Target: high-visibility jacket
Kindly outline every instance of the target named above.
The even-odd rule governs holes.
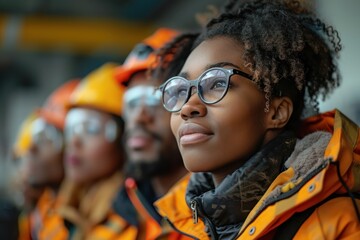
[[[297,171],[292,165],[278,175],[260,200],[248,215],[241,228],[236,239],[273,239],[279,226],[286,223],[295,213],[305,211],[313,206],[317,206],[297,230],[293,239],[360,239],[360,219],[358,215],[360,207],[360,201],[352,196],[360,191],[360,139],[358,126],[337,110],[325,113],[303,120],[298,136],[301,138],[315,131],[326,131],[332,134],[329,142],[326,147],[323,157],[318,167],[295,179]],[[181,181],[165,196],[156,203],[159,213],[165,217],[172,225],[176,229],[196,239],[210,239],[205,230],[205,224],[201,219],[194,225],[192,213],[185,201],[186,188],[189,180],[189,175]],[[275,189],[282,189],[278,195],[273,193]],[[304,163],[296,162],[301,165],[307,163],[306,158]],[[273,200],[269,201],[271,195]]]
[[[19,240],[26,240],[37,239],[37,233],[41,228],[43,223],[43,219],[47,211],[48,211],[55,199],[54,192],[50,189],[45,189],[38,200],[35,207],[31,211],[27,212],[22,212],[19,217]]]
[[[39,239],[44,240],[87,239],[85,240],[98,239],[110,240],[115,239],[135,239],[136,229],[131,226],[116,214],[112,210],[112,203],[122,181],[122,177],[120,173],[116,174],[95,184],[88,189],[84,189],[66,181],[61,188],[56,202],[54,208],[49,210],[44,219],[43,227],[39,233]]]
[[[125,190],[126,198],[120,200],[129,202],[123,206],[130,204],[131,208],[133,208],[133,211],[119,211],[118,213],[123,219],[127,219],[130,217],[134,219],[138,222],[132,225],[137,229],[136,238],[132,239],[151,240],[161,239],[172,240],[184,240],[189,239],[187,236],[183,235],[176,231],[169,225],[167,221],[164,221],[154,208],[150,199],[141,192],[140,188],[150,187],[148,182],[146,187],[141,183],[137,183],[134,179],[128,178],[125,182],[124,188]],[[130,214],[135,216],[124,216],[124,214]],[[125,237],[120,239],[126,239]],[[138,184],[142,185],[139,187]]]

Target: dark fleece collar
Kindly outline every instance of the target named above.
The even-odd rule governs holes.
[[[241,167],[228,176],[215,188],[212,177],[210,173],[198,173],[192,174],[186,193],[186,201],[189,207],[192,201],[196,201],[199,206],[199,215],[202,219],[206,218],[205,223],[211,222],[215,227],[219,239],[231,239],[235,237],[239,231],[242,224],[249,213],[263,195],[272,182],[281,171],[284,163],[291,154],[294,149],[297,140],[292,132],[284,132],[264,146],[261,150],[254,155]]]

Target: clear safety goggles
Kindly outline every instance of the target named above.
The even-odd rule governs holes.
[[[58,151],[62,150],[63,144],[63,136],[61,130],[57,129],[56,127],[52,125],[47,123],[44,119],[40,118],[38,118],[38,119],[34,121],[32,129],[32,143],[39,148],[48,148],[50,147]]]
[[[103,137],[107,141],[111,143],[115,141],[118,135],[118,127],[116,123],[113,119],[104,119],[101,114],[94,110],[83,109],[79,108],[76,108],[69,111],[66,118],[65,125],[65,141],[69,142],[76,136],[80,138],[84,141],[96,137]]]
[[[144,85],[140,85],[131,88],[125,92],[124,97],[124,113],[125,117],[131,116],[135,114],[138,110],[142,108],[146,108],[150,114],[156,114],[157,109],[162,109],[161,98],[161,91],[157,90],[154,86]]]

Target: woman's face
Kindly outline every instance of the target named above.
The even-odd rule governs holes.
[[[264,94],[260,91],[255,83],[248,79],[238,75],[232,75],[230,82],[230,86],[226,95],[221,101],[212,105],[204,104],[196,93],[192,95],[188,101],[179,112],[173,113],[171,119],[171,128],[177,140],[186,168],[192,172],[208,172],[219,173],[223,172],[230,173],[239,167],[264,144],[265,135],[267,130]],[[206,70],[213,67],[220,67],[240,70],[251,75],[250,70],[244,66],[244,62],[242,58],[243,53],[243,49],[241,45],[235,41],[227,37],[216,37],[216,38],[204,41],[193,50],[182,69],[181,74],[190,80],[196,79]]]
[[[90,184],[110,175],[120,168],[123,158],[122,151],[117,140],[119,136],[116,135],[117,130],[116,125],[110,114],[107,113],[85,108],[76,108],[69,111],[66,120],[65,132],[66,144],[65,171],[66,177],[79,184]]]

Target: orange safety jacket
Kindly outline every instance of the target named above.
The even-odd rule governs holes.
[[[24,212],[20,214],[19,219],[19,240],[26,240],[37,239],[37,233],[41,228],[43,223],[43,219],[46,213],[49,209],[55,197],[53,191],[50,189],[45,189],[37,202],[35,208],[31,212],[27,213]]]
[[[31,217],[31,228],[32,236],[34,236],[34,239],[37,239],[37,234],[42,228],[44,219],[48,211],[52,208],[54,203],[55,203],[56,195],[54,191],[52,189],[48,188],[49,189],[45,189],[38,202],[34,211],[32,212]]]
[[[44,224],[38,235],[39,240],[54,240],[83,239],[88,240],[95,239],[100,240],[131,239],[135,239],[136,229],[132,227],[112,210],[112,203],[116,193],[122,181],[121,173],[115,173],[114,175],[95,184],[84,193],[82,188],[78,187],[71,183],[65,182],[61,188],[54,207],[48,211],[44,219]]]
[[[297,240],[304,239],[360,239],[360,220],[359,216],[360,200],[348,196],[360,192],[360,146],[359,127],[337,110],[326,113],[311,117],[303,121],[298,136],[302,138],[315,131],[325,131],[332,134],[322,159],[318,159],[316,168],[298,177],[294,177],[300,172],[292,165],[278,175],[260,200],[248,215],[241,228],[236,239],[273,239],[279,226],[286,223],[295,213],[302,212],[316,205],[316,208],[297,230],[293,239]],[[189,180],[189,175],[182,180],[165,196],[155,203],[160,214],[164,216],[176,230],[197,239],[210,239],[205,230],[205,224],[201,219],[194,225],[192,212],[185,201],[186,188]],[[280,190],[279,195],[274,194],[275,190]],[[328,198],[337,195],[344,197]],[[308,162],[300,162],[300,166]]]
[[[134,179],[128,178],[125,182],[124,186],[129,200],[135,211],[133,214],[135,214],[138,222],[136,226],[137,230],[137,235],[135,239],[147,240],[164,239],[171,240],[175,240],[190,239],[176,231],[165,221],[157,219],[160,217],[151,203],[141,192],[138,187],[138,185]],[[117,213],[121,215],[121,211]],[[124,219],[127,219],[123,215]]]

